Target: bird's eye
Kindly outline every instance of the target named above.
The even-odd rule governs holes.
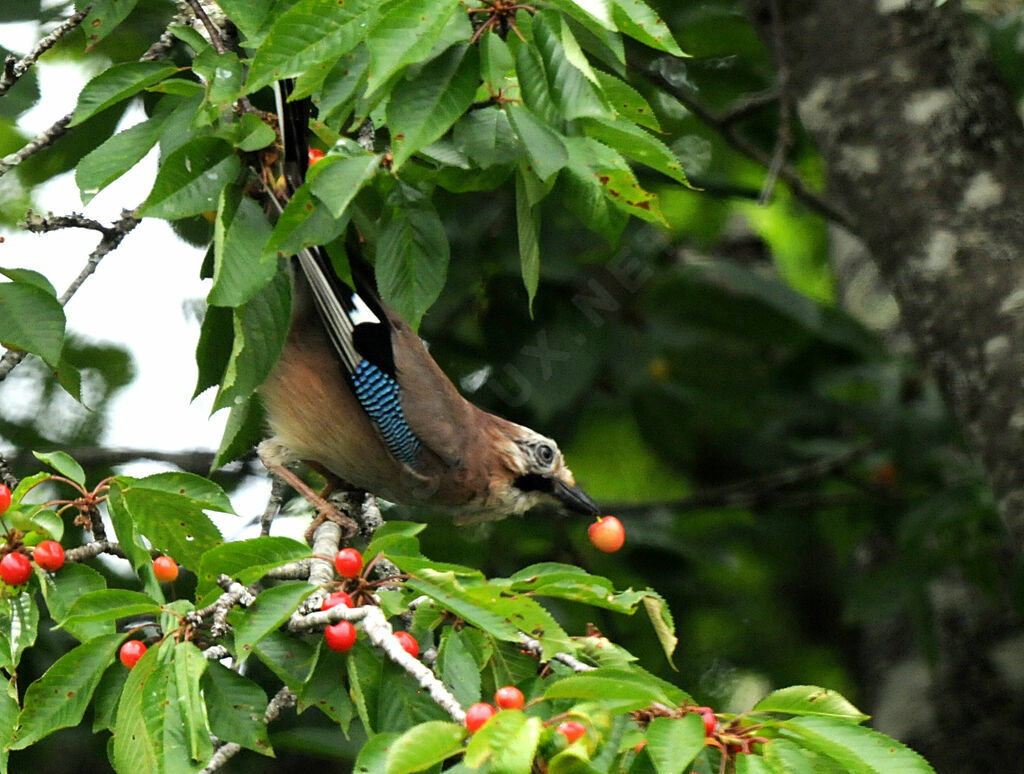
[[[545,444],[539,444],[535,450],[535,455],[538,461],[541,465],[546,467],[551,465],[554,461],[555,457],[555,452],[551,445]]]

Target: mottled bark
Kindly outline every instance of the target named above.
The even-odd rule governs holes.
[[[829,197],[850,215],[855,233],[869,248],[898,303],[903,322],[921,358],[936,377],[973,451],[986,470],[1015,550],[1024,550],[1024,176],[1024,127],[955,1],[941,5],[929,0],[752,0],[753,14],[767,41],[778,44],[776,56],[786,75],[786,96],[827,160]]]

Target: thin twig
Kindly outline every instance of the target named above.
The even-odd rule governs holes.
[[[53,124],[16,152],[12,153],[0,160],[0,176],[4,175],[13,168],[41,150],[49,146],[66,133],[73,114],[68,113]]]
[[[211,43],[218,54],[223,54],[227,52],[227,48],[224,43],[219,29],[211,20],[202,6],[200,0],[187,0],[189,6],[192,10],[196,17],[203,25],[208,33]]]
[[[571,668],[576,672],[593,671],[598,667],[586,664],[570,654],[559,652],[553,656],[553,659]],[[543,649],[540,642],[524,633],[520,631],[520,643],[524,649],[528,650],[538,658],[542,657]]]
[[[713,128],[735,149],[767,168],[771,166],[772,158],[736,130],[735,126],[730,124],[678,86],[662,72],[661,68],[654,66],[643,71],[647,78],[676,98],[699,119]],[[807,187],[800,176],[792,166],[784,164],[778,170],[778,178],[785,181],[794,195],[811,208],[827,218],[853,232],[853,221],[851,216],[838,206]]]
[[[10,55],[5,59],[3,75],[0,79],[0,96],[4,95],[36,62],[40,56],[51,48],[69,32],[77,27],[90,11],[90,5],[68,18],[50,33],[39,41],[35,47],[25,56],[19,60]]]
[[[792,143],[792,107],[789,97],[788,82],[789,74],[785,60],[781,55],[782,42],[781,27],[777,0],[769,0],[773,46],[776,59],[780,93],[779,110],[779,130],[775,145],[759,199],[759,204],[764,205],[770,200],[776,182]]]
[[[297,699],[296,695],[287,687],[282,687],[269,703],[264,715],[263,723],[268,725],[279,717],[281,712],[296,705]],[[225,764],[228,760],[241,751],[242,747],[236,743],[225,743],[217,748],[208,765],[199,774],[212,774]]]

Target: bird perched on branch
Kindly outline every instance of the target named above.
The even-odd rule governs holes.
[[[556,443],[530,429],[484,411],[464,399],[435,362],[408,323],[382,301],[376,289],[371,268],[358,255],[358,239],[349,237],[347,249],[354,288],[339,279],[324,248],[312,247],[295,256],[293,313],[290,332],[282,356],[260,391],[274,436],[259,447],[264,462],[309,497],[313,493],[282,465],[296,458],[355,487],[397,503],[434,508],[452,513],[458,523],[500,519],[548,502],[580,514],[597,515],[597,505],[578,487]],[[285,186],[289,195],[302,183],[308,163],[308,102],[284,102],[281,84],[277,94],[284,150]]]

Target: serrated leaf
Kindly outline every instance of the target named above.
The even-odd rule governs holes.
[[[328,208],[313,196],[308,179],[294,193],[283,211],[278,218],[264,252],[263,261],[289,257],[308,247],[328,244],[344,232],[348,222],[348,217],[334,218]]]
[[[672,664],[672,657],[679,640],[675,634],[674,623],[666,601],[659,595],[649,590],[643,599],[644,606],[668,661]]]
[[[463,741],[467,734],[466,729],[461,725],[447,721],[430,721],[412,727],[396,739],[390,745],[385,759],[384,774],[410,774],[424,770],[435,764],[443,761],[461,751]]]
[[[276,364],[284,347],[291,320],[291,280],[288,271],[278,271],[272,280],[244,305],[234,310],[233,318],[234,338],[232,353],[219,391],[214,402],[214,410],[238,404],[249,398],[262,383]]]
[[[148,538],[153,548],[169,555],[181,565],[193,570],[198,568],[202,554],[223,542],[221,533],[204,511],[205,508],[223,510],[220,506],[205,501],[202,496],[194,498],[189,493],[185,482],[199,480],[215,486],[201,477],[175,473],[171,474],[158,474],[149,480],[125,481],[121,487],[122,504],[135,522],[140,532]],[[181,481],[185,494],[167,490],[157,484],[175,480]]]
[[[836,691],[815,686],[797,685],[777,690],[760,700],[752,709],[756,712],[776,712],[797,715],[808,715],[848,719],[859,723],[871,717],[863,713]]]
[[[20,349],[38,355],[49,366],[57,368],[61,360],[66,322],[63,307],[51,294],[36,285],[23,282],[0,282],[0,344],[8,348]]]
[[[345,681],[338,678],[345,673],[347,656],[329,649],[322,640],[314,670],[298,695],[298,709],[300,713],[311,707],[315,707],[340,726],[341,730],[347,737],[349,725],[355,714],[355,708]]]
[[[332,0],[301,0],[275,19],[254,57],[246,88],[251,93],[276,80],[298,76],[324,63],[338,61],[363,40],[369,27],[379,17],[381,4],[373,0],[353,0],[343,3]]]
[[[367,73],[367,98],[371,97],[403,66],[423,60],[429,53],[441,35],[455,10],[461,6],[458,0],[398,0],[391,4],[366,33],[365,42],[370,54],[370,61]]]
[[[192,721],[202,721],[194,716],[189,718],[187,697],[181,695],[176,674],[176,661],[168,652],[175,647],[173,642],[165,641],[158,655],[155,648],[136,664],[125,687],[125,696],[134,689],[142,695],[141,712],[145,733],[141,738],[151,747],[155,760],[155,767],[148,770],[164,774],[193,774],[198,767],[192,763],[189,726]],[[137,685],[133,685],[133,679],[140,666],[149,657],[159,655],[160,659],[153,659],[157,666]],[[117,748],[117,739],[124,721],[125,698],[118,711],[115,739],[115,752]],[[208,727],[205,731],[208,740]]]
[[[251,397],[245,401],[230,408],[223,435],[210,471],[216,470],[224,465],[245,455],[265,437],[266,419],[261,402],[255,397]]]
[[[153,599],[163,599],[161,587],[154,574],[148,547],[136,528],[135,521],[124,502],[120,481],[116,478],[111,484],[107,499],[108,513],[121,549],[143,582],[145,590]]]
[[[93,733],[105,730],[113,730],[116,718],[117,706],[126,681],[128,676],[128,671],[119,663],[113,663],[106,669],[93,694],[93,722],[92,727]]]
[[[311,169],[308,176],[310,190],[326,207],[335,218],[341,218],[345,213],[349,205],[361,189],[370,181],[380,168],[381,155],[377,154],[362,154],[346,158],[331,156],[324,158]]]
[[[217,134],[240,150],[250,152],[269,146],[275,141],[276,135],[274,129],[253,113],[244,113],[239,120],[221,127]]]
[[[144,593],[125,589],[103,589],[82,594],[69,606],[65,618],[59,622],[62,626],[66,623],[77,625],[94,622],[109,621],[127,617],[142,615],[157,615],[161,610],[160,606]]]
[[[441,635],[441,640],[438,652],[436,668],[438,676],[462,706],[468,706],[480,700],[481,692],[480,666],[464,641],[462,633],[453,627],[445,627]]]
[[[650,222],[666,224],[656,196],[642,188],[627,163],[618,152],[589,137],[567,137],[565,141],[569,157],[569,168],[578,178],[598,188],[608,201],[624,212]]]
[[[614,121],[597,118],[589,120],[583,125],[587,135],[599,140],[628,158],[638,161],[685,185],[689,185],[681,164],[671,149],[655,137],[634,125],[620,120]]]
[[[208,666],[208,661],[196,645],[191,642],[186,641],[175,644],[173,658],[173,675],[174,687],[178,700],[175,708],[179,717],[189,758],[194,761],[206,761],[212,754],[213,748],[210,736],[211,731],[207,715],[205,702],[201,692],[200,681]]]
[[[70,624],[66,621],[68,612],[75,600],[84,594],[106,588],[106,580],[100,573],[88,566],[77,563],[66,563],[59,573],[47,573],[40,578],[40,587],[47,605],[50,617],[58,621],[65,620],[63,628],[74,637],[83,642],[94,637],[113,631],[113,624],[109,622]]]
[[[208,101],[214,105],[229,106],[237,99],[241,90],[243,73],[242,63],[235,52],[229,51],[220,54],[211,46],[206,46],[193,61],[193,69],[206,83]]]
[[[263,590],[243,613],[241,620],[235,627],[235,652],[238,658],[246,658],[255,644],[270,632],[275,630],[294,613],[299,604],[315,590],[314,586],[304,581],[283,583]]]
[[[175,74],[178,70],[175,66],[160,62],[126,62],[111,66],[90,80],[82,89],[69,126],[72,127],[85,121],[106,109],[156,83]]]
[[[484,168],[496,165],[510,165],[523,155],[523,147],[518,140],[505,112],[496,106],[472,111],[466,115],[454,125],[452,139],[454,147],[476,166]]]
[[[266,666],[284,683],[295,692],[299,692],[310,677],[316,661],[317,648],[308,641],[276,630],[272,630],[252,647],[260,661]]]
[[[354,774],[383,774],[388,752],[392,743],[401,735],[398,733],[389,732],[373,734],[360,750],[353,767]]]
[[[80,10],[88,6],[90,10],[88,14],[81,24],[81,29],[85,31],[87,42],[86,51],[90,51],[94,46],[111,32],[128,16],[140,0],[78,0],[75,7]]]
[[[113,740],[108,753],[115,770],[119,772],[157,772],[162,770],[162,766],[158,767],[159,742],[152,737],[142,712],[146,703],[155,700],[166,700],[147,685],[151,680],[155,683],[154,674],[159,668],[157,648],[152,648],[141,658],[129,672],[117,710]]]
[[[497,713],[481,728],[473,734],[466,749],[465,763],[472,768],[478,768],[489,761],[488,770],[497,774],[529,774],[543,729],[541,718],[527,717],[521,710],[504,710]]]
[[[8,651],[4,660],[12,667],[17,667],[23,652],[35,643],[39,620],[39,611],[32,594],[23,591],[0,601],[0,632],[4,637]]]
[[[33,451],[33,455],[38,459],[48,465],[62,475],[83,487],[85,486],[85,474],[80,464],[64,451],[57,451],[45,453]]]
[[[553,699],[562,698],[584,699],[596,701],[616,712],[625,712],[646,707],[656,702],[671,707],[679,706],[687,697],[683,692],[641,671],[602,668],[593,671],[572,675],[550,685],[545,692],[545,698]]]
[[[387,120],[392,140],[395,170],[414,153],[441,137],[469,107],[477,90],[479,65],[476,47],[460,45],[451,48],[427,64],[412,78],[400,81],[391,93],[387,109]]]
[[[650,105],[640,92],[616,76],[600,71],[595,71],[602,89],[612,108],[623,117],[648,128],[657,131],[661,130],[657,117]]]
[[[245,36],[250,44],[257,43],[260,31],[264,29],[275,5],[275,0],[218,0],[218,4],[226,14]]]
[[[647,744],[646,750],[654,765],[657,774],[680,774],[687,770],[693,760],[703,749],[705,741],[705,732],[700,714],[691,713],[681,718],[656,717],[649,724],[646,734]]]
[[[589,117],[610,116],[610,111],[595,85],[597,81],[571,32],[554,10],[542,10],[534,17],[533,28],[534,44],[543,62],[548,92],[557,105],[557,111],[562,120]],[[536,77],[527,78],[520,74],[520,81],[529,105],[528,85],[536,83]],[[563,42],[568,42],[572,51],[566,51]]]
[[[215,137],[196,137],[167,155],[161,164],[152,190],[140,209],[142,217],[155,217],[174,220],[216,209],[221,190],[237,178],[242,164],[229,142]]]
[[[663,19],[642,0],[612,0],[613,6],[612,14],[617,27],[625,34],[651,47],[680,57],[685,56]]]
[[[735,774],[782,774],[777,769],[772,766],[761,756],[749,754],[740,754],[735,757]],[[791,774],[788,771],[784,774]]]
[[[449,245],[442,221],[428,198],[410,186],[401,183],[391,200],[392,207],[381,229],[375,268],[380,291],[385,301],[394,308],[416,329],[423,315],[438,297],[446,280],[449,258]]]
[[[540,222],[540,210],[530,205],[522,170],[517,170],[515,189],[517,236],[523,282],[528,294],[528,303],[532,313],[532,305],[539,285],[540,267],[540,249],[539,244]]]
[[[57,512],[51,510],[39,508],[28,517],[28,524],[34,531],[47,538],[55,540],[59,542],[63,536],[64,524],[63,520]]]
[[[214,270],[213,283],[206,301],[209,305],[235,307],[246,303],[272,280],[277,270],[276,262],[260,260],[264,247],[269,239],[272,229],[262,209],[251,199],[235,188],[225,188],[220,194],[214,233]]]
[[[513,128],[524,147],[533,169],[541,180],[545,181],[568,164],[569,157],[563,137],[544,123],[526,108],[507,102],[503,107]]]
[[[224,573],[245,586],[258,580],[271,570],[290,562],[309,558],[311,554],[309,546],[291,538],[266,536],[251,539],[226,543],[208,551],[202,557],[197,575],[197,604],[209,604],[209,594],[220,594],[215,578]]]
[[[897,741],[879,732],[850,722],[828,717],[798,717],[778,723],[778,728],[784,736],[817,753],[832,758],[853,774],[934,774],[934,770],[919,754]]]
[[[231,742],[264,755],[272,756],[273,752],[267,734],[267,728],[263,720],[268,702],[265,692],[254,682],[217,662],[211,662],[202,678],[203,692],[208,710],[211,730],[218,738],[226,742]]]
[[[42,274],[31,269],[15,268],[0,268],[0,274],[16,282],[20,282],[37,287],[52,296],[56,298],[57,294],[55,289],[51,282]]]
[[[63,655],[36,681],[30,685],[26,693],[24,707],[18,719],[19,727],[12,749],[24,749],[57,729],[76,726],[80,723],[94,691],[106,669],[112,662],[125,634],[112,634],[95,638],[79,645]]]

